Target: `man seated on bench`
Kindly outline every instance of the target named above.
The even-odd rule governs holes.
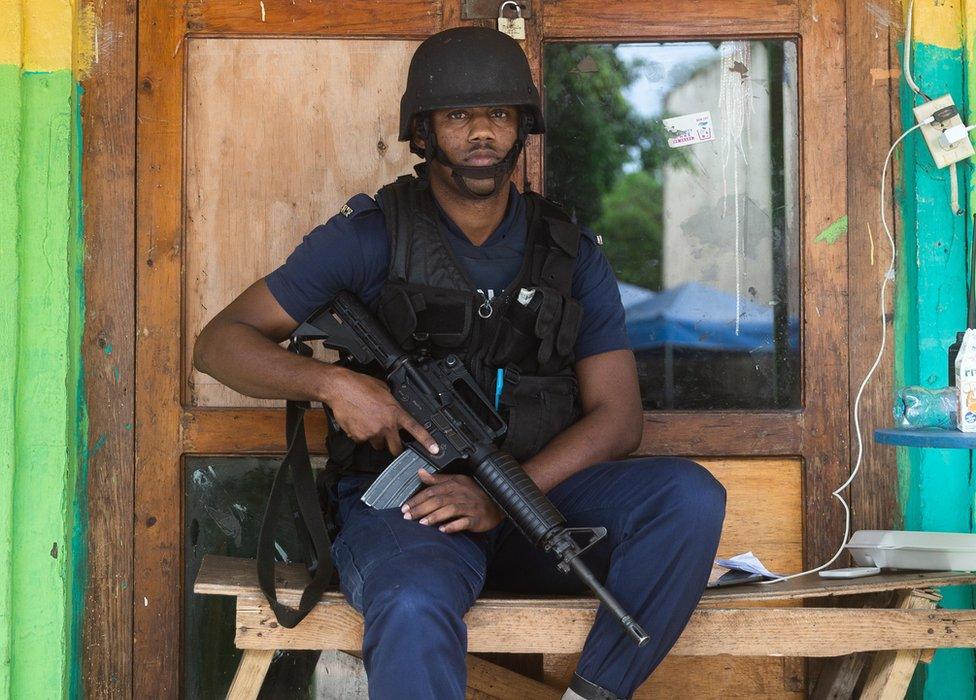
[[[616,279],[593,233],[577,226],[555,205],[532,193],[520,193],[510,179],[527,134],[544,132],[539,95],[519,43],[492,29],[466,27],[442,32],[423,41],[412,59],[401,107],[399,138],[426,161],[417,167],[418,177],[399,178],[372,197],[357,193],[332,219],[310,232],[281,267],[251,286],[207,324],[196,343],[194,365],[246,396],[325,402],[341,429],[328,437],[329,467],[340,474],[331,492],[339,534],[331,549],[345,597],[365,617],[363,653],[371,698],[464,698],[466,682],[466,629],[462,619],[483,589],[540,594],[580,594],[586,589],[576,577],[559,573],[548,555],[532,547],[470,476],[422,473],[425,485],[402,509],[374,510],[358,500],[372,480],[402,449],[401,429],[432,449],[432,437],[397,404],[382,379],[288,352],[279,346],[306,316],[344,289],[356,293],[406,348],[460,356],[509,422],[504,445],[572,526],[605,527],[609,535],[581,556],[652,638],[641,649],[602,607],[583,649],[567,698],[627,698],[647,678],[679,637],[705,587],[723,527],[725,489],[700,464],[681,458],[626,458],[642,440],[642,413],[634,357],[629,347]]]

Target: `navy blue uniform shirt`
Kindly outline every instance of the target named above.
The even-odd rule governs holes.
[[[293,319],[300,322],[343,289],[356,293],[367,305],[375,301],[388,275],[390,253],[384,215],[375,201],[366,194],[358,194],[350,199],[343,211],[310,232],[289,256],[284,264],[267,276],[266,282],[274,298]],[[601,353],[629,347],[625,326],[625,317],[615,277],[592,232],[582,236],[572,284],[572,296],[582,304],[583,314],[575,349],[575,360]],[[474,245],[438,205],[439,212],[450,234],[448,238],[458,260],[476,287],[489,298],[496,296],[515,280],[523,258],[527,236],[527,221],[523,195],[511,184],[506,215],[482,246]]]

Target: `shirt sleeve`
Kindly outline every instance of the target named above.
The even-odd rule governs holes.
[[[572,295],[581,303],[583,310],[581,324],[574,351],[576,361],[598,354],[615,350],[630,348],[626,329],[625,316],[615,275],[606,257],[595,242],[595,237],[588,233],[581,237],[576,269],[574,274]]]
[[[330,301],[338,291],[347,290],[357,294],[364,303],[369,305],[376,299],[387,273],[389,253],[383,214],[366,195],[357,195],[346,204],[354,209],[349,215],[339,214],[312,230],[293,251],[284,263],[265,278],[267,286],[278,303],[297,322],[301,322],[317,309]],[[369,204],[363,202],[360,198],[365,198]]]

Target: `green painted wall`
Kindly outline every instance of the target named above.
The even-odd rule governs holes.
[[[947,350],[967,321],[968,253],[973,231],[972,164],[964,163],[959,166],[960,195],[965,212],[960,216],[950,212],[950,171],[937,169],[919,133],[907,137],[901,160],[901,178],[896,194],[903,219],[900,244],[895,314],[895,386],[918,385],[935,388],[948,385]],[[974,48],[971,40],[964,41],[964,35],[973,31],[972,0],[952,0],[941,4],[916,2],[914,41],[912,45],[913,75],[922,90],[932,97],[951,94],[968,124],[976,117]],[[899,450],[898,461],[903,527],[909,530],[972,532],[974,484],[971,453],[960,450]],[[927,698],[976,698],[976,660],[971,650],[939,650],[932,664],[918,670],[910,695]],[[943,606],[973,608],[972,588],[943,589]],[[921,102],[902,80],[901,103],[903,129],[915,124],[911,108]]]
[[[79,623],[84,581],[84,496],[86,423],[80,352],[83,322],[80,125],[80,89],[71,65],[75,39],[74,5],[53,0],[0,0],[0,153],[0,697],[55,698],[78,695],[80,659]]]
[[[18,66],[0,65],[0,154],[4,154],[0,161],[0,322],[8,331],[0,334],[0,697],[9,697],[10,677],[10,634],[11,624],[10,607],[11,585],[12,485],[15,446],[14,431],[17,340],[18,260],[16,253],[16,243],[19,220],[18,196],[16,186],[20,155],[20,70]]]

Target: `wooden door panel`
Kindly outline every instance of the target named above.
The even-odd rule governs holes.
[[[646,0],[615,0],[609,3],[598,0],[550,0],[545,3],[543,15],[544,34],[547,39],[588,38],[598,36],[605,39],[692,38],[729,35],[746,36],[786,35],[797,33],[799,10],[797,0],[744,0],[737,2],[722,0],[675,0],[652,7]]]
[[[803,413],[794,411],[752,413],[725,411],[695,413],[674,411],[645,412],[645,428],[642,441],[634,455],[757,456],[787,456],[803,454]],[[194,408],[184,409],[181,418],[183,451],[192,454],[270,454],[284,452],[284,441],[282,430],[283,410],[274,408]],[[326,430],[324,415],[318,410],[308,416],[311,433],[323,436]],[[310,448],[315,451],[322,448],[314,443]]]
[[[730,698],[747,698],[751,700],[800,700],[806,697],[802,660],[788,657],[766,658],[723,656],[717,657],[672,657],[666,657],[650,679],[636,690],[632,700],[648,700],[660,698],[693,698],[697,700],[726,700]],[[580,655],[546,655],[543,664],[544,680],[555,687],[568,687]]]
[[[415,160],[405,143],[397,142],[400,91],[417,41],[348,39],[239,39],[207,38],[188,40],[185,178],[185,220],[186,260],[184,294],[183,366],[188,372],[185,405],[215,407],[283,405],[278,401],[257,400],[242,396],[191,367],[193,343],[205,324],[246,287],[278,266],[312,228],[327,221],[353,193],[370,193],[410,169]],[[223,449],[235,452],[233,443]]]
[[[719,557],[730,557],[752,550],[772,572],[786,573],[798,570],[803,566],[803,465],[799,459],[756,459],[699,460],[727,489],[726,521],[718,551]]]
[[[425,36],[440,29],[442,18],[442,2],[438,0],[396,0],[392,2],[377,2],[373,0],[344,0],[341,4],[331,0],[261,0],[246,3],[239,0],[187,0],[186,5],[187,31],[192,33],[230,35],[238,34],[280,36],[365,36],[382,37]]]

